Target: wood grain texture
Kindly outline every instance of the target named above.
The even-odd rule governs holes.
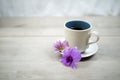
[[[100,37],[100,41],[98,42],[99,48],[98,52],[92,57],[82,61],[81,62],[77,64],[77,69],[74,70],[68,67],[66,67],[59,62],[60,57],[58,54],[54,53],[53,46],[54,42],[59,39],[64,38],[64,30],[63,25],[65,21],[72,19],[78,19],[80,18],[58,18],[52,17],[54,18],[5,18],[0,19],[0,80],[119,80],[120,78],[120,70],[119,72],[120,64],[119,65],[120,57],[120,53],[119,55],[120,49],[120,28],[119,17],[82,17],[81,19],[84,19],[89,21],[94,25],[99,25],[93,28],[98,31],[99,31]],[[18,25],[22,25],[22,26],[17,27],[15,26]],[[26,23],[23,26],[22,24]],[[40,21],[41,23],[38,22]],[[32,25],[29,24],[31,23]]]
[[[99,33],[99,35],[104,36],[108,36],[110,35],[115,36],[120,35],[120,17],[105,17],[107,18],[101,17],[71,17],[73,18],[69,17],[62,17],[64,18],[58,17],[41,17],[37,18],[39,17],[27,18],[28,17],[24,18],[19,17],[17,18],[1,18],[0,21],[0,36],[40,36],[47,35],[54,36],[58,35],[63,36],[64,34],[64,25],[66,21],[71,20],[85,20],[89,22],[93,25],[93,29],[97,30]]]

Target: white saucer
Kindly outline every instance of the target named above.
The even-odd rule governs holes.
[[[86,58],[91,56],[95,54],[96,54],[97,50],[98,52],[98,47],[97,43],[96,43],[89,45],[88,50],[87,48],[85,52],[81,54],[82,58]],[[64,41],[66,39],[61,39],[59,40]],[[62,53],[61,52],[61,54],[62,54]]]
[[[82,58],[90,57],[91,56],[95,54],[96,54],[97,50],[98,52],[98,47],[97,43],[96,43],[89,45],[88,50],[87,48],[85,52],[81,54]]]

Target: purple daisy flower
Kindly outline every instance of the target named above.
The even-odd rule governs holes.
[[[60,53],[65,49],[69,47],[69,45],[67,41],[66,40],[62,41],[61,42],[60,40],[56,42],[54,46],[56,53]]]
[[[76,63],[80,61],[81,59],[81,53],[76,49],[78,48],[69,48],[71,49],[66,49],[63,51],[63,55],[60,61],[66,66],[69,66],[73,68],[76,68]]]

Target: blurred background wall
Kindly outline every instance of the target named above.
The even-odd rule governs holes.
[[[27,17],[32,16],[80,16],[89,15],[110,16],[120,16],[120,0],[0,0],[0,17],[6,17],[6,16],[10,17],[19,16],[29,16]]]

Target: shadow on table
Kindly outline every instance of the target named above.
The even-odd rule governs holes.
[[[87,61],[93,58],[94,56],[93,54],[92,56],[80,59],[82,60],[80,61]]]

